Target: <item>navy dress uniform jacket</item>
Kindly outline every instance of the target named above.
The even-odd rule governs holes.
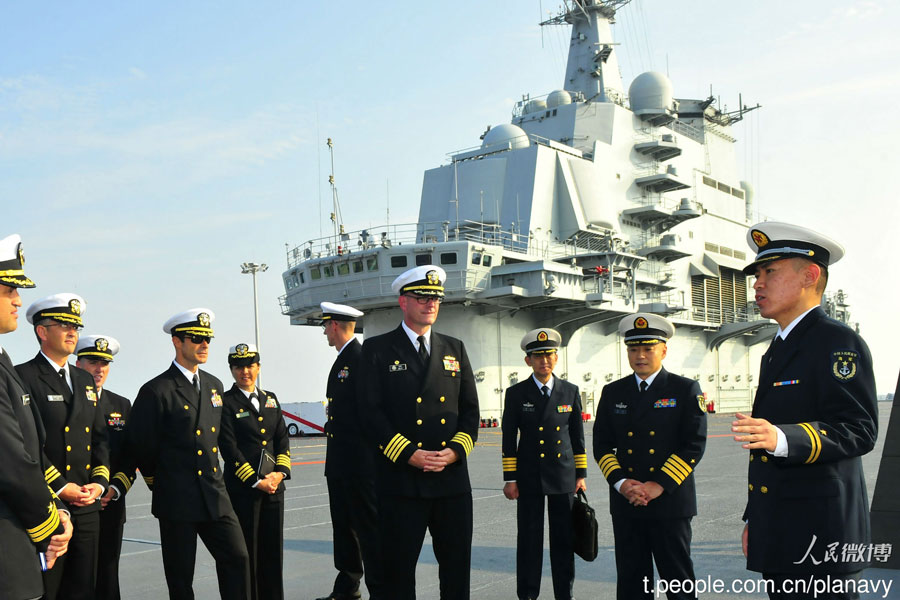
[[[663,367],[645,392],[640,392],[633,373],[603,387],[594,427],[594,456],[610,486],[610,514],[636,518],[682,518],[696,516],[697,510],[693,472],[705,449],[707,430],[705,401],[698,383],[694,380],[668,373]],[[666,492],[645,506],[633,507],[613,486],[620,479],[658,482]]]
[[[549,400],[545,401],[533,378],[529,377],[506,390],[502,427],[502,456],[504,481],[516,481],[521,495],[574,494],[577,478],[586,478],[587,465],[580,393],[577,386],[554,377],[554,383]]]
[[[0,581],[4,597],[17,600],[42,596],[43,586],[38,553],[46,550],[51,536],[64,532],[58,515],[57,502],[46,484],[41,463],[41,443],[40,422],[36,420],[33,402],[6,354],[0,349],[0,454],[2,461],[0,472],[0,545],[4,549],[0,559]]]
[[[173,363],[169,369],[143,385],[135,400],[126,429],[127,447],[148,485],[152,486],[152,514],[161,520],[197,522],[218,519],[233,512],[223,482],[223,474],[219,466],[219,438],[223,400],[222,382],[207,372],[198,369],[201,391],[199,395],[191,383]]]
[[[124,428],[129,419],[131,403],[128,399],[104,388],[100,394],[100,403],[108,436],[110,457],[110,472],[115,474],[111,482],[120,492],[119,499],[109,502],[100,514],[100,540],[97,567],[97,581],[96,594],[97,600],[118,600],[120,595],[118,574],[124,524],[126,520],[126,504],[124,496],[134,479],[134,468],[130,467],[125,452]]]
[[[272,470],[284,473],[286,480],[291,476],[290,441],[276,394],[258,389],[260,411],[256,412],[250,401],[237,386],[233,385],[224,395],[224,411],[220,443],[225,464],[225,483],[229,492],[242,492],[269,497],[251,487],[262,477],[258,475],[262,454],[265,450],[275,462]],[[283,480],[275,495],[282,494],[285,488]]]
[[[431,356],[425,370],[402,325],[394,330],[364,341],[361,362],[363,375],[358,382],[369,435],[387,460],[377,460],[376,477],[379,491],[401,496],[431,498],[457,495],[471,491],[466,458],[477,438],[479,418],[478,400],[473,372],[462,341],[431,330]],[[439,472],[425,472],[409,465],[408,460],[417,449],[438,450],[454,448],[460,459]]]
[[[374,477],[374,453],[363,434],[360,422],[357,382],[360,376],[360,359],[362,352],[362,345],[354,338],[341,351],[333,364],[328,376],[326,394],[328,402],[328,418],[325,428],[327,439],[327,448],[325,470],[325,476],[339,476],[356,475],[370,478]]]
[[[72,384],[72,391],[40,352],[31,361],[17,365],[16,369],[40,412],[40,416],[46,435],[43,451],[46,457],[45,476],[48,485],[56,492],[70,482],[80,486],[96,483],[107,489],[110,477],[108,438],[104,416],[94,385],[93,377],[86,371],[72,365],[68,366]],[[100,511],[99,501],[84,507],[70,506],[67,510],[76,515]]]
[[[877,437],[877,407],[871,355],[864,341],[848,327],[828,317],[818,306],[799,322],[771,358],[772,348],[763,358],[759,383],[751,416],[765,419],[782,429],[787,439],[789,456],[780,458],[758,449],[750,452],[748,498],[744,519],[748,522],[748,570],[775,574],[803,572],[818,574],[857,572],[868,565],[868,561],[843,560],[844,545],[869,545],[870,539],[868,500],[860,456],[872,450]],[[838,542],[836,557],[825,560],[827,545]],[[814,536],[817,540],[812,550],[806,555]]]

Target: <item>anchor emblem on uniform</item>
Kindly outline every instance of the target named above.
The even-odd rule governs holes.
[[[847,377],[851,372],[847,362],[843,362],[842,366],[840,367],[839,372],[842,376]]]

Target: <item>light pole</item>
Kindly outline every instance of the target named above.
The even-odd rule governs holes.
[[[241,274],[251,274],[253,278],[253,292],[254,310],[255,332],[255,343],[257,347],[257,352],[260,352],[259,322],[258,313],[258,305],[257,282],[256,276],[257,272],[265,272],[269,267],[265,264],[259,264],[251,262],[245,262],[241,264]]]

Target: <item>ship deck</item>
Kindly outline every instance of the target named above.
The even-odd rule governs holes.
[[[745,570],[740,548],[741,519],[746,491],[746,454],[729,435],[731,416],[710,414],[708,443],[705,457],[696,471],[699,513],[694,520],[692,551],[697,579],[709,577],[725,581],[756,579],[756,575]],[[284,543],[285,597],[303,600],[325,595],[330,592],[335,573],[332,563],[331,527],[324,471],[325,443],[324,438],[297,438],[292,440],[293,478],[287,482]],[[475,524],[472,564],[472,599],[477,600],[511,599],[515,597],[515,514],[513,504],[503,497],[500,464],[500,429],[483,429],[469,460],[473,487]],[[123,597],[135,600],[167,598],[156,520],[150,514],[150,493],[139,481],[128,496],[128,520],[125,529],[120,575]],[[588,470],[588,498],[598,513],[600,554],[591,564],[576,558],[575,597],[583,600],[615,597],[615,570],[612,532],[608,510],[607,486],[593,463]],[[436,600],[439,596],[436,564],[429,538],[425,541],[417,572],[417,591],[419,600]],[[197,598],[218,598],[214,562],[199,543],[194,587]],[[884,429],[889,421],[891,403],[880,402],[879,421],[884,425],[875,450],[863,458],[870,499],[873,493],[884,442]],[[862,577],[893,582],[890,597],[900,598],[900,571],[869,569]],[[545,549],[541,597],[552,598],[549,557]],[[760,593],[707,593],[701,597],[734,600],[766,597]],[[591,447],[590,427],[586,428],[587,446]],[[861,598],[885,597],[872,594]]]

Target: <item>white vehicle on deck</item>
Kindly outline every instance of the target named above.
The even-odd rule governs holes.
[[[325,402],[300,402],[296,403],[281,403],[283,418],[290,436],[317,435],[324,434],[324,429],[327,418]]]

